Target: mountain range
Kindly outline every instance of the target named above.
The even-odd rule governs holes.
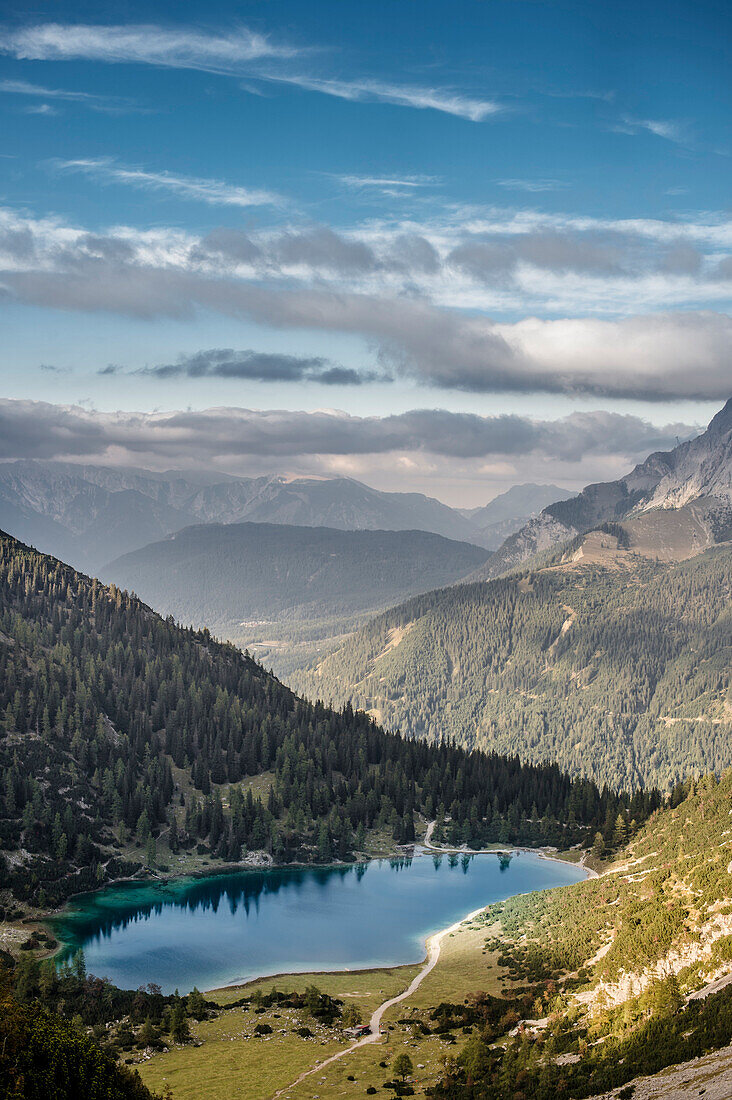
[[[567,494],[554,486],[520,487],[497,499],[473,518],[419,493],[381,492],[351,478],[290,478],[279,475],[245,478],[207,471],[172,471],[160,473],[142,469],[26,460],[0,464],[0,526],[27,542],[87,571],[96,571],[113,558],[156,541],[187,526],[204,523],[230,524],[244,521],[333,528],[343,530],[420,530],[492,548],[500,542],[501,536],[520,527],[549,500]]]
[[[425,531],[344,531],[331,528],[248,522],[191,526],[165,539],[119,557],[101,570],[100,577],[136,593],[159,612],[198,627],[207,626],[219,635],[255,651],[264,643],[276,655],[278,671],[316,651],[321,639],[347,634],[368,617],[413,594],[459,580],[486,560],[488,550]]]
[[[497,496],[486,505],[478,508],[461,510],[463,515],[480,531],[479,543],[492,551],[498,549],[509,536],[527,524],[547,506],[555,502],[567,500],[577,494],[552,484],[542,484],[527,483],[513,486],[505,492]]]
[[[446,735],[469,747],[518,752],[526,760],[556,760],[563,768],[612,784],[669,784],[694,771],[718,770],[732,764],[732,475],[732,403],[728,403],[700,437],[668,453],[653,455],[618,482],[589,486],[577,498],[549,506],[462,584],[419,596],[374,618],[334,652],[289,675],[290,682],[305,694],[364,707],[388,727],[439,742]]]

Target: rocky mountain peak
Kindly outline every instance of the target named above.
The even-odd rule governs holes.
[[[699,436],[681,443],[670,452],[655,452],[618,481],[589,485],[575,498],[551,504],[519,531],[509,537],[485,566],[475,575],[475,579],[493,577],[512,570],[539,553],[557,546],[605,521],[618,521],[659,509],[679,509],[696,501],[703,503],[710,543],[728,537],[732,504],[732,399],[730,399]]]

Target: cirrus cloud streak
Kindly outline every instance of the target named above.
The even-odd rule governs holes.
[[[312,53],[309,49],[274,42],[271,38],[242,27],[225,34],[206,33],[187,27],[174,28],[156,25],[102,25],[46,23],[0,32],[0,50],[22,60],[44,60],[59,61],[82,60],[111,63],[144,64],[169,68],[189,69],[288,85],[353,102],[373,101],[419,109],[428,109],[476,122],[501,112],[503,107],[493,100],[471,96],[449,88],[395,84],[381,79],[366,78],[338,79],[271,66],[285,60]]]
[[[140,189],[169,192],[181,198],[202,201],[208,204],[246,207],[258,205],[283,205],[284,199],[271,191],[244,188],[213,179],[178,176],[168,172],[157,172],[121,165],[109,158],[81,158],[54,162],[56,168],[62,171],[79,172],[104,182],[125,184]]]

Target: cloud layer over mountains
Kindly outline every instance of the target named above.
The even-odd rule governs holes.
[[[35,219],[9,210],[0,211],[0,291],[8,300],[54,309],[117,314],[138,319],[189,318],[208,311],[289,332],[301,330],[355,338],[363,343],[361,378],[352,363],[342,376],[317,369],[302,370],[298,380],[328,383],[383,379],[385,373],[433,387],[474,392],[537,392],[651,400],[723,400],[728,394],[732,320],[719,306],[730,293],[732,230],[729,224],[640,222],[607,224],[493,211],[417,227],[404,224],[369,226],[348,233],[324,226],[286,228],[254,234],[226,226],[199,236],[176,229],[137,230],[124,227],[93,233],[55,219]],[[495,320],[502,315],[521,306],[521,320]],[[162,377],[156,364],[148,373]]]
[[[421,452],[449,458],[478,459],[534,454],[546,458],[577,462],[595,455],[619,454],[633,456],[673,446],[677,439],[694,433],[689,425],[670,424],[660,429],[637,417],[608,412],[576,413],[554,422],[513,415],[487,417],[439,410],[419,410],[383,417],[360,417],[332,411],[262,411],[228,408],[162,413],[105,413],[41,402],[4,400],[0,402],[0,459],[35,458],[86,458],[98,460],[114,456],[117,461],[131,461],[140,456],[160,462],[185,465],[245,457],[289,457],[309,455],[364,455]]]

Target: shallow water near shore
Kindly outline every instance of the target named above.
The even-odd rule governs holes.
[[[523,852],[502,863],[495,855],[427,855],[326,868],[249,870],[203,878],[185,878],[165,883],[129,883],[78,897],[54,922],[56,935],[70,952],[82,946],[88,971],[125,989],[155,982],[166,992],[205,989],[280,973],[371,968],[418,962],[424,957],[424,938],[476,909],[515,894],[565,885],[584,879],[583,869]]]

